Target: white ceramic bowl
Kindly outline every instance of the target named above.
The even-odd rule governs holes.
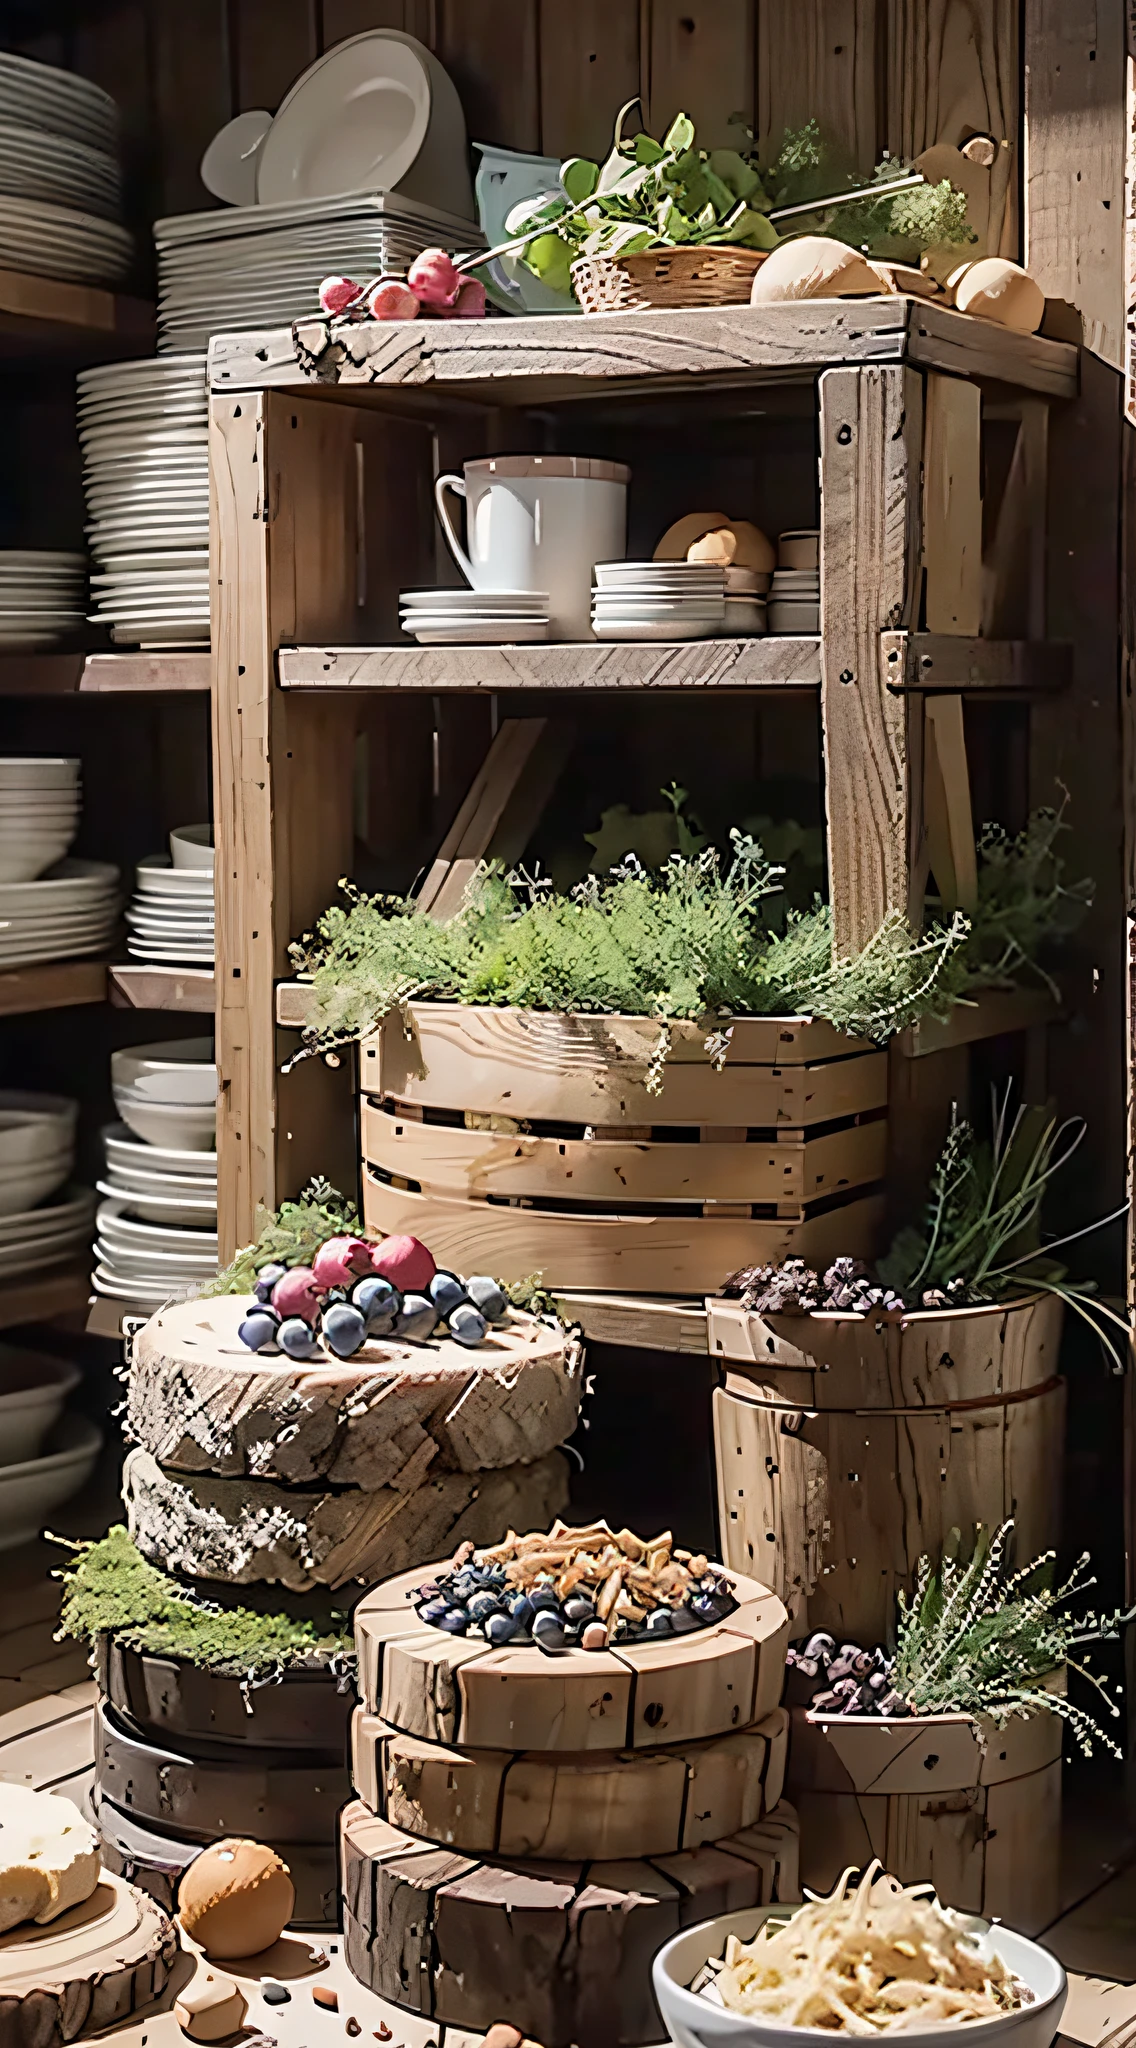
[[[30,1210],[62,1186],[68,1180],[73,1164],[73,1152],[68,1152],[24,1167],[0,1180],[0,1217],[5,1219]]]
[[[182,826],[170,832],[170,848],[174,871],[186,870],[207,871],[212,874],[214,864],[213,831],[212,823]]]
[[[12,1346],[0,1345],[0,1468],[37,1458],[45,1437],[58,1420],[67,1397],[81,1381],[82,1372],[70,1361]]]
[[[217,1078],[212,1039],[201,1038],[154,1043],[118,1050],[111,1057],[111,1076],[114,1089],[124,1091],[144,1105],[153,1103],[215,1109]]]
[[[0,761],[0,789],[26,789],[71,788],[78,780],[81,764],[78,758],[50,757],[2,757]]]
[[[216,1111],[214,1106],[193,1106],[148,1102],[138,1097],[132,1090],[114,1087],[112,1093],[116,1108],[127,1127],[145,1143],[185,1153],[215,1153]]]
[[[707,1960],[722,1956],[730,1933],[748,1942],[768,1917],[784,1918],[794,1909],[777,1906],[728,1914],[684,1931],[665,1944],[653,1959],[652,1984],[669,2038],[679,2048],[833,2048],[834,2041],[849,2041],[854,2037],[833,2031],[781,2025],[731,2012],[688,1988]],[[1034,1993],[1034,2002],[1011,2013],[957,2027],[939,2026],[902,2032],[903,2048],[944,2048],[949,2041],[964,2039],[968,2048],[1049,2048],[1057,2032],[1067,1993],[1066,1972],[1052,1955],[1024,1937],[999,1925],[991,1930],[989,1942],[1015,1976]]]
[[[34,1091],[0,1090],[0,1170],[37,1161],[44,1156],[74,1147],[78,1108],[77,1100]]]
[[[61,833],[44,836],[19,832],[10,838],[0,834],[0,884],[33,883],[66,854],[74,836],[73,831],[69,829]]]
[[[52,1513],[82,1488],[92,1472],[103,1443],[102,1433],[92,1421],[82,1415],[64,1415],[50,1436],[45,1455],[0,1468],[0,1551],[31,1540],[43,1529]]]

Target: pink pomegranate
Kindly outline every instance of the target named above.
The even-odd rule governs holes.
[[[412,320],[417,317],[420,309],[419,299],[403,278],[383,278],[372,290],[367,301],[367,310],[372,319],[383,321],[402,320]]]
[[[403,1293],[425,1291],[437,1270],[434,1258],[426,1246],[411,1235],[393,1235],[385,1238],[372,1250],[372,1266],[374,1271],[386,1279]]]
[[[422,251],[410,266],[407,282],[423,305],[435,308],[453,307],[460,289],[461,278],[450,255],[439,247]]]
[[[297,1317],[314,1326],[321,1306],[320,1290],[313,1269],[301,1265],[288,1270],[273,1288],[271,1300],[273,1307],[282,1318]]]
[[[330,1238],[320,1246],[314,1257],[311,1270],[317,1287],[324,1292],[334,1287],[348,1287],[354,1279],[372,1271],[372,1254],[376,1248],[371,1242],[348,1236]]]
[[[343,314],[359,296],[360,288],[352,279],[336,276],[330,276],[321,283],[319,294],[320,305],[323,311],[333,316]]]

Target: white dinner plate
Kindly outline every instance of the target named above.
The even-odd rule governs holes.
[[[483,624],[471,622],[464,627],[454,623],[432,628],[414,627],[412,636],[425,645],[496,644],[526,644],[547,640],[549,636],[549,622],[517,619]]]
[[[713,637],[716,631],[720,636],[722,622],[668,624],[610,620],[594,627],[596,638],[603,641],[683,642]]]

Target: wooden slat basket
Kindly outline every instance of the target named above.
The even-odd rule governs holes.
[[[660,1093],[647,1087],[660,1027],[644,1017],[570,1015],[445,1004],[415,1004],[389,1018],[361,1050],[364,1215],[368,1228],[419,1235],[440,1262],[513,1280],[540,1271],[546,1286],[669,1294],[712,1293],[737,1267],[797,1254],[820,1266],[843,1252],[869,1258],[879,1249],[886,1142],[887,1062],[885,1053],[810,1019],[742,1019],[734,1024],[721,1072],[711,1065],[703,1026],[673,1025]]]
[[[698,247],[659,249],[618,257],[579,258],[571,267],[572,284],[577,298],[585,314],[748,303],[753,280],[767,253],[739,247]]]

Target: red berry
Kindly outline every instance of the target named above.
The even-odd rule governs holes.
[[[384,321],[416,319],[420,309],[419,299],[402,278],[381,279],[367,298],[367,311],[372,319]]]
[[[341,315],[359,296],[360,288],[352,279],[336,276],[330,276],[323,281],[320,287],[319,298],[322,310],[331,315]]]
[[[423,251],[412,263],[408,272],[408,282],[412,290],[423,304],[433,307],[449,307],[454,305],[460,289],[461,278],[450,255],[444,249],[432,248]]]
[[[437,1269],[432,1253],[417,1239],[409,1235],[395,1235],[384,1238],[372,1251],[372,1269],[404,1293],[426,1291]]]
[[[348,1287],[352,1280],[372,1271],[372,1244],[359,1238],[340,1236],[325,1241],[316,1252],[312,1265],[312,1271],[316,1285],[320,1290],[327,1291],[334,1287]]]
[[[272,1291],[272,1306],[282,1318],[297,1317],[313,1326],[320,1310],[320,1291],[312,1268],[298,1266],[290,1269],[275,1285]]]

